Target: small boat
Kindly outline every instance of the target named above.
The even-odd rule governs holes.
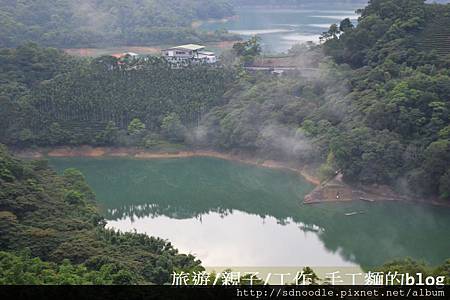
[[[360,212],[354,211],[356,212],[345,213],[345,216],[352,216],[360,214],[361,214],[365,213],[362,211],[358,211]]]
[[[375,200],[366,198],[360,197],[360,200],[370,202],[375,202]]]

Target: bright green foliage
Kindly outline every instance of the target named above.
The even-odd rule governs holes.
[[[138,135],[143,133],[146,127],[145,126],[138,118],[134,118],[130,123],[128,126],[128,133],[132,135]]]
[[[30,249],[30,256],[14,256],[0,252],[0,282],[11,283],[100,284],[168,283],[173,270],[201,270],[200,262],[190,255],[182,255],[169,243],[163,240],[136,233],[121,233],[105,229],[105,222],[96,209],[94,195],[87,185],[82,174],[76,169],[67,169],[62,176],[58,176],[41,161],[20,161],[10,156],[1,145],[0,155],[0,251],[20,251],[26,248]],[[32,260],[28,257],[40,257]]]
[[[72,265],[68,260],[64,260],[59,264],[48,262],[44,262],[38,258],[31,258],[29,253],[25,251],[17,255],[6,252],[0,252],[0,285],[27,285],[31,284],[36,285],[48,284],[55,285],[99,285],[124,284],[124,275],[127,274],[127,278],[132,279],[125,282],[125,283],[130,284],[136,283],[136,279],[130,274],[123,270],[117,270],[114,265],[103,265],[98,271],[94,270],[89,270],[83,265]]]
[[[445,278],[443,284],[447,285],[450,284],[450,260],[445,261],[442,265],[436,267],[432,267],[428,265],[423,262],[417,262],[410,258],[400,260],[396,260],[387,263],[376,269],[386,274],[389,272],[393,273],[397,272],[400,274],[405,274],[407,273],[414,277],[418,280],[417,273],[422,274],[422,278],[425,278],[429,276],[434,276],[435,278],[444,276]]]
[[[77,191],[71,190],[65,194],[64,199],[67,203],[74,205],[83,203],[83,194]]]

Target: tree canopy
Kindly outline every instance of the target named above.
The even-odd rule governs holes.
[[[108,1],[94,0],[73,1],[67,0],[40,0],[38,1],[2,1],[0,8],[0,47],[14,47],[27,42],[35,42],[45,46],[66,47],[85,47],[107,45],[141,45],[221,39],[227,37],[222,34],[208,34],[192,29],[191,22],[211,18],[223,18],[233,14],[233,8],[227,0],[145,0],[141,1],[121,0]]]
[[[0,146],[0,251],[20,252],[16,255],[10,253],[0,252],[0,284],[133,284],[152,283],[161,284],[170,282],[170,274],[175,270],[203,270],[199,262],[191,255],[180,254],[169,242],[142,234],[132,233],[121,233],[105,228],[105,222],[98,212],[94,194],[84,180],[84,176],[77,169],[67,169],[60,177],[47,166],[46,161],[24,161],[18,160],[9,155],[4,146]]]
[[[348,78],[350,92],[345,99],[352,109],[350,116],[340,123],[343,133],[336,137],[331,138],[330,149],[335,154],[335,168],[342,170],[348,180],[373,183],[388,183],[406,191],[410,191],[417,195],[439,195],[443,198],[448,198],[448,188],[447,173],[450,166],[447,130],[449,119],[450,100],[449,96],[450,79],[448,69],[450,57],[439,50],[448,46],[444,43],[431,51],[423,45],[430,34],[450,35],[445,26],[436,26],[442,22],[447,22],[450,11],[450,5],[425,4],[423,0],[406,1],[372,0],[367,7],[361,10],[357,27],[353,28],[344,20],[339,28],[332,28],[324,34],[324,51],[340,64],[349,64],[353,69]]]
[[[356,26],[346,19],[323,34],[323,45],[307,45],[295,48],[289,53],[300,65],[318,70],[314,75],[293,71],[277,77],[269,74],[247,72],[241,67],[251,63],[260,52],[258,39],[237,43],[231,52],[240,57],[238,66],[214,66],[194,65],[175,68],[160,58],[150,57],[122,61],[107,56],[89,60],[76,60],[56,50],[41,48],[31,44],[14,49],[0,50],[1,77],[0,86],[1,142],[18,147],[92,144],[96,145],[155,146],[163,139],[176,143],[187,143],[229,150],[253,151],[263,156],[322,162],[324,174],[342,173],[346,181],[357,184],[387,184],[401,192],[423,197],[438,197],[448,199],[450,166],[449,153],[450,57],[444,51],[448,45],[444,43],[431,52],[426,45],[429,37],[448,36],[450,5],[427,4],[422,1],[373,0],[359,12],[361,16]]]

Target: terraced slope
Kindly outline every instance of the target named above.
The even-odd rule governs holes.
[[[428,24],[424,30],[419,34],[417,42],[419,49],[427,51],[435,50],[438,54],[446,56],[446,55],[450,55],[450,5],[447,5],[448,9],[445,11],[440,10],[438,13],[436,10],[430,15],[430,20]]]

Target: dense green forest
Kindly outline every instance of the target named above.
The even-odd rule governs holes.
[[[449,51],[450,6],[425,4],[423,0],[373,0],[360,12],[361,16],[356,27],[347,19],[323,34],[321,45],[297,46],[289,53],[319,71],[313,75],[295,71],[279,75],[246,72],[241,65],[249,63],[259,52],[255,42],[241,43],[224,55],[221,66],[194,65],[183,68],[175,68],[160,58],[150,57],[133,60],[118,60],[108,56],[91,59],[78,59],[41,45],[74,46],[100,42],[133,44],[180,40],[196,41],[204,38],[187,28],[192,20],[227,16],[232,12],[227,1],[85,1],[75,8],[71,1],[38,1],[22,2],[2,0],[0,45],[12,47],[27,41],[36,41],[42,46],[28,43],[17,47],[0,49],[0,142],[18,148],[41,146],[76,145],[140,146],[152,149],[166,142],[231,151],[244,151],[266,158],[287,159],[297,162],[321,164],[320,171],[324,179],[341,171],[346,181],[358,184],[388,184],[402,192],[432,198],[450,199],[450,60]],[[43,161],[20,161],[12,157],[2,145],[0,152],[0,251],[0,279],[0,283],[72,283],[95,284],[167,283],[172,270],[203,270],[194,257],[180,254],[168,242],[136,233],[120,233],[105,229],[95,204],[95,197],[78,171],[69,169],[60,177]],[[430,274],[449,272],[448,262],[435,270],[410,261],[387,264],[384,269],[404,266],[409,270],[419,269]]]
[[[323,34],[323,46],[308,48],[300,57],[316,56],[317,51],[323,51],[325,56],[320,63],[321,72],[318,76],[306,78],[300,74],[287,75],[280,78],[252,77],[241,81],[226,95],[230,97],[226,105],[216,108],[203,119],[208,142],[227,149],[244,148],[265,153],[272,152],[274,157],[280,157],[283,150],[301,160],[319,159],[325,162],[320,169],[324,179],[340,171],[348,182],[368,184],[388,184],[400,191],[418,196],[439,196],[444,199],[450,199],[450,82],[448,46],[450,5],[430,5],[420,1],[400,1],[374,0],[362,11],[357,28],[347,18]],[[430,35],[443,36],[442,42],[431,48],[426,46]]]
[[[317,134],[330,140],[328,155],[335,157],[330,164],[333,168],[340,169],[348,180],[375,183],[387,183],[420,195],[439,195],[443,198],[450,199],[450,64],[449,45],[450,5],[429,5],[420,0],[408,1],[378,1],[370,1],[368,6],[362,10],[358,25],[355,29],[346,19],[338,27],[333,25],[325,36],[326,41],[324,45],[325,54],[330,55],[337,63],[351,66],[353,70],[347,82],[350,91],[342,101],[352,112],[337,121],[329,120],[334,128],[339,128],[341,132],[337,137],[326,133]],[[447,37],[446,41],[431,48],[425,47],[431,33]],[[436,21],[444,26],[436,26]]]
[[[81,47],[122,45],[141,45],[188,42],[215,41],[232,37],[223,32],[209,33],[197,31],[191,28],[191,23],[196,20],[202,20],[210,18],[223,18],[233,14],[233,8],[227,0],[169,0],[119,1],[85,0],[81,1],[59,0],[22,1],[0,0],[0,47],[14,47],[22,44],[27,41],[38,43],[43,46],[66,47]]]
[[[362,10],[357,28],[347,18],[323,34],[323,45],[308,45],[291,49],[291,54],[322,70],[315,76],[293,72],[280,77],[264,74],[252,74],[234,66],[232,62],[251,62],[250,56],[259,55],[257,41],[237,44],[231,51],[231,61],[225,53],[222,67],[192,66],[185,68],[174,68],[161,59],[151,57],[139,60],[118,61],[108,56],[90,60],[76,60],[56,50],[40,48],[32,44],[0,51],[1,141],[9,145],[21,147],[36,145],[136,145],[150,147],[160,144],[161,140],[220,149],[257,152],[262,156],[293,159],[308,162],[324,163],[320,170],[324,178],[340,170],[348,182],[368,184],[388,184],[403,192],[426,196],[450,197],[450,128],[449,122],[450,84],[448,44],[442,42],[431,50],[426,46],[431,36],[448,37],[450,26],[436,26],[449,23],[450,5],[425,4],[423,0],[405,1],[373,0]]]
[[[150,144],[154,142],[154,134],[162,133],[166,139],[183,142],[186,126],[196,125],[205,113],[212,107],[222,105],[222,95],[235,78],[234,71],[226,68],[212,68],[200,65],[187,68],[175,69],[163,59],[150,57],[139,60],[120,61],[112,57],[102,57],[89,61],[76,60],[57,50],[40,48],[31,44],[14,49],[5,49],[0,52],[2,81],[0,88],[2,123],[0,135],[3,142],[12,145],[65,145],[69,144],[122,145]]]
[[[74,169],[67,169],[61,177],[48,167],[46,161],[21,161],[12,157],[3,146],[0,146],[0,251],[19,252],[18,256],[0,252],[0,283],[12,283],[104,284],[122,284],[155,283],[160,284],[171,282],[170,275],[174,270],[203,270],[199,262],[193,256],[180,254],[171,244],[163,240],[136,233],[122,233],[104,228],[105,222],[98,212],[93,193],[86,183],[82,174]],[[12,267],[15,271],[11,273]]]
[[[103,228],[105,223],[98,212],[95,202],[95,196],[85,181],[83,175],[75,169],[67,169],[62,175],[58,175],[48,167],[46,160],[30,161],[22,161],[11,156],[4,146],[0,146],[0,284],[95,284],[162,284],[171,282],[172,271],[199,272],[205,270],[193,256],[180,254],[171,244],[163,240],[136,233],[121,233]],[[419,272],[426,276],[446,276],[446,285],[450,277],[450,260],[441,265],[432,267],[422,262],[406,259],[390,262],[376,269],[383,272],[393,271],[414,273]]]

